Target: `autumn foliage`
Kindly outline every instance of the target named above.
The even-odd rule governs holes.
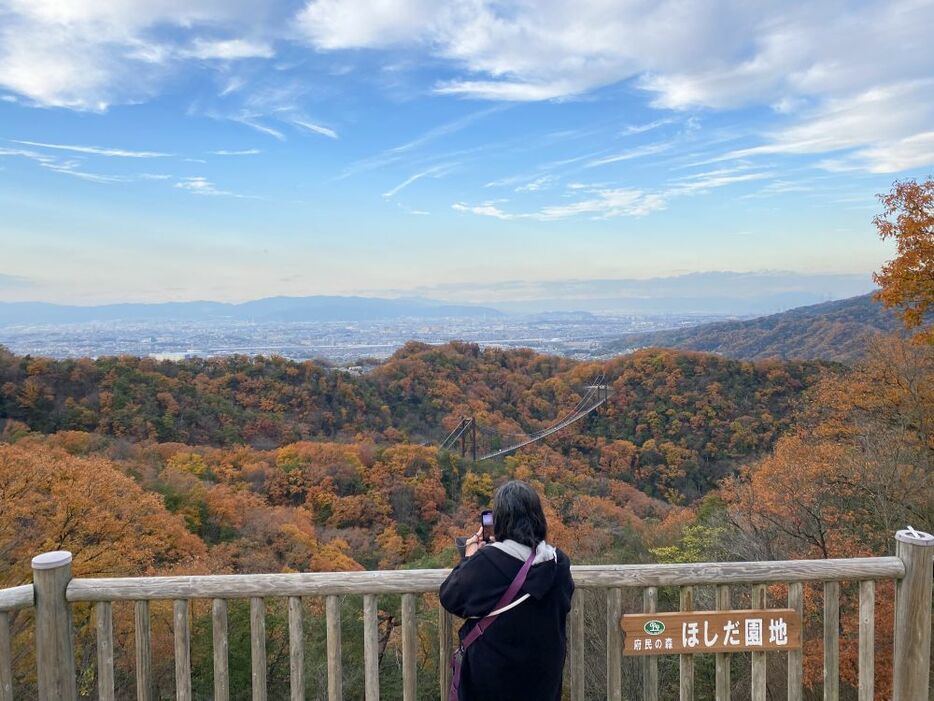
[[[934,305],[934,178],[921,183],[911,180],[896,182],[889,193],[879,196],[885,211],[873,219],[882,240],[895,240],[897,256],[884,264],[881,271],[873,277],[881,289],[877,296],[888,307],[897,307],[907,329],[917,329],[917,339],[930,344],[934,342],[934,327],[925,327],[929,319],[928,313]]]

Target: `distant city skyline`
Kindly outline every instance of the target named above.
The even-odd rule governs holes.
[[[870,221],[894,179],[927,177],[934,165],[934,54],[929,47],[934,4],[923,2],[575,2],[279,0],[260,4],[243,0],[0,0],[0,300],[88,304],[198,300],[239,301],[279,295],[422,293],[426,290],[484,290],[482,301],[508,300],[509,281],[543,289],[562,281],[670,277],[694,272],[779,270],[866,278],[895,252],[879,240]]]

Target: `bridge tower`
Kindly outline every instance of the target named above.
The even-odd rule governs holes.
[[[587,385],[587,389],[595,390],[597,403],[602,408],[597,411],[605,411],[609,396],[609,384],[604,380],[596,384]]]
[[[477,439],[477,425],[475,417],[462,418],[462,429],[460,433],[461,447],[461,458],[466,457],[467,453],[468,431],[469,433],[470,449],[472,460],[476,463],[478,458]]]

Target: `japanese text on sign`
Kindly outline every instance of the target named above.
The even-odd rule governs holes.
[[[801,627],[799,614],[791,609],[767,609],[763,610],[746,610],[623,615],[621,624],[625,638],[623,654],[638,655],[691,654],[725,652],[798,650],[801,646]]]

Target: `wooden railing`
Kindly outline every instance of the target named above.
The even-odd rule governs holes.
[[[114,699],[113,602],[135,602],[135,668],[137,699],[153,700],[150,601],[172,600],[176,698],[192,699],[190,601],[211,600],[214,700],[226,701],[231,693],[228,660],[227,601],[235,598],[250,601],[251,673],[252,699],[261,701],[267,698],[266,599],[287,599],[291,700],[305,699],[304,597],[323,597],[325,602],[328,700],[342,700],[341,596],[363,596],[364,699],[379,699],[377,596],[401,594],[402,699],[415,701],[417,688],[417,595],[437,591],[447,570],[420,570],[294,574],[72,579],[70,553],[56,551],[33,559],[33,584],[0,591],[0,701],[13,701],[9,616],[12,611],[35,607],[36,670],[39,701],[77,700],[72,603],[86,602],[94,604],[97,645],[97,696],[103,701]],[[619,621],[628,592],[641,591],[643,612],[657,611],[660,588],[677,587],[681,610],[692,610],[702,589],[709,588],[716,609],[731,609],[731,595],[748,587],[750,608],[767,608],[767,585],[787,584],[787,607],[803,613],[805,584],[823,586],[824,700],[839,698],[840,582],[859,583],[859,701],[874,699],[874,631],[875,583],[880,580],[896,580],[893,694],[895,701],[927,699],[930,669],[933,536],[909,529],[896,534],[896,556],[853,559],[657,565],[579,566],[571,568],[577,590],[568,622],[568,695],[574,701],[590,698],[623,699],[623,642]],[[586,688],[584,592],[605,596],[606,689]],[[803,652],[782,653],[752,652],[750,688],[752,701],[766,701],[766,654],[787,654],[787,699],[803,699]],[[441,701],[446,698],[455,624],[450,614],[438,607],[438,685]],[[642,699],[652,701],[659,699],[659,657],[641,657]],[[718,653],[715,662],[715,698],[719,701],[731,699],[730,654]],[[679,656],[679,698],[694,699],[694,655]]]

